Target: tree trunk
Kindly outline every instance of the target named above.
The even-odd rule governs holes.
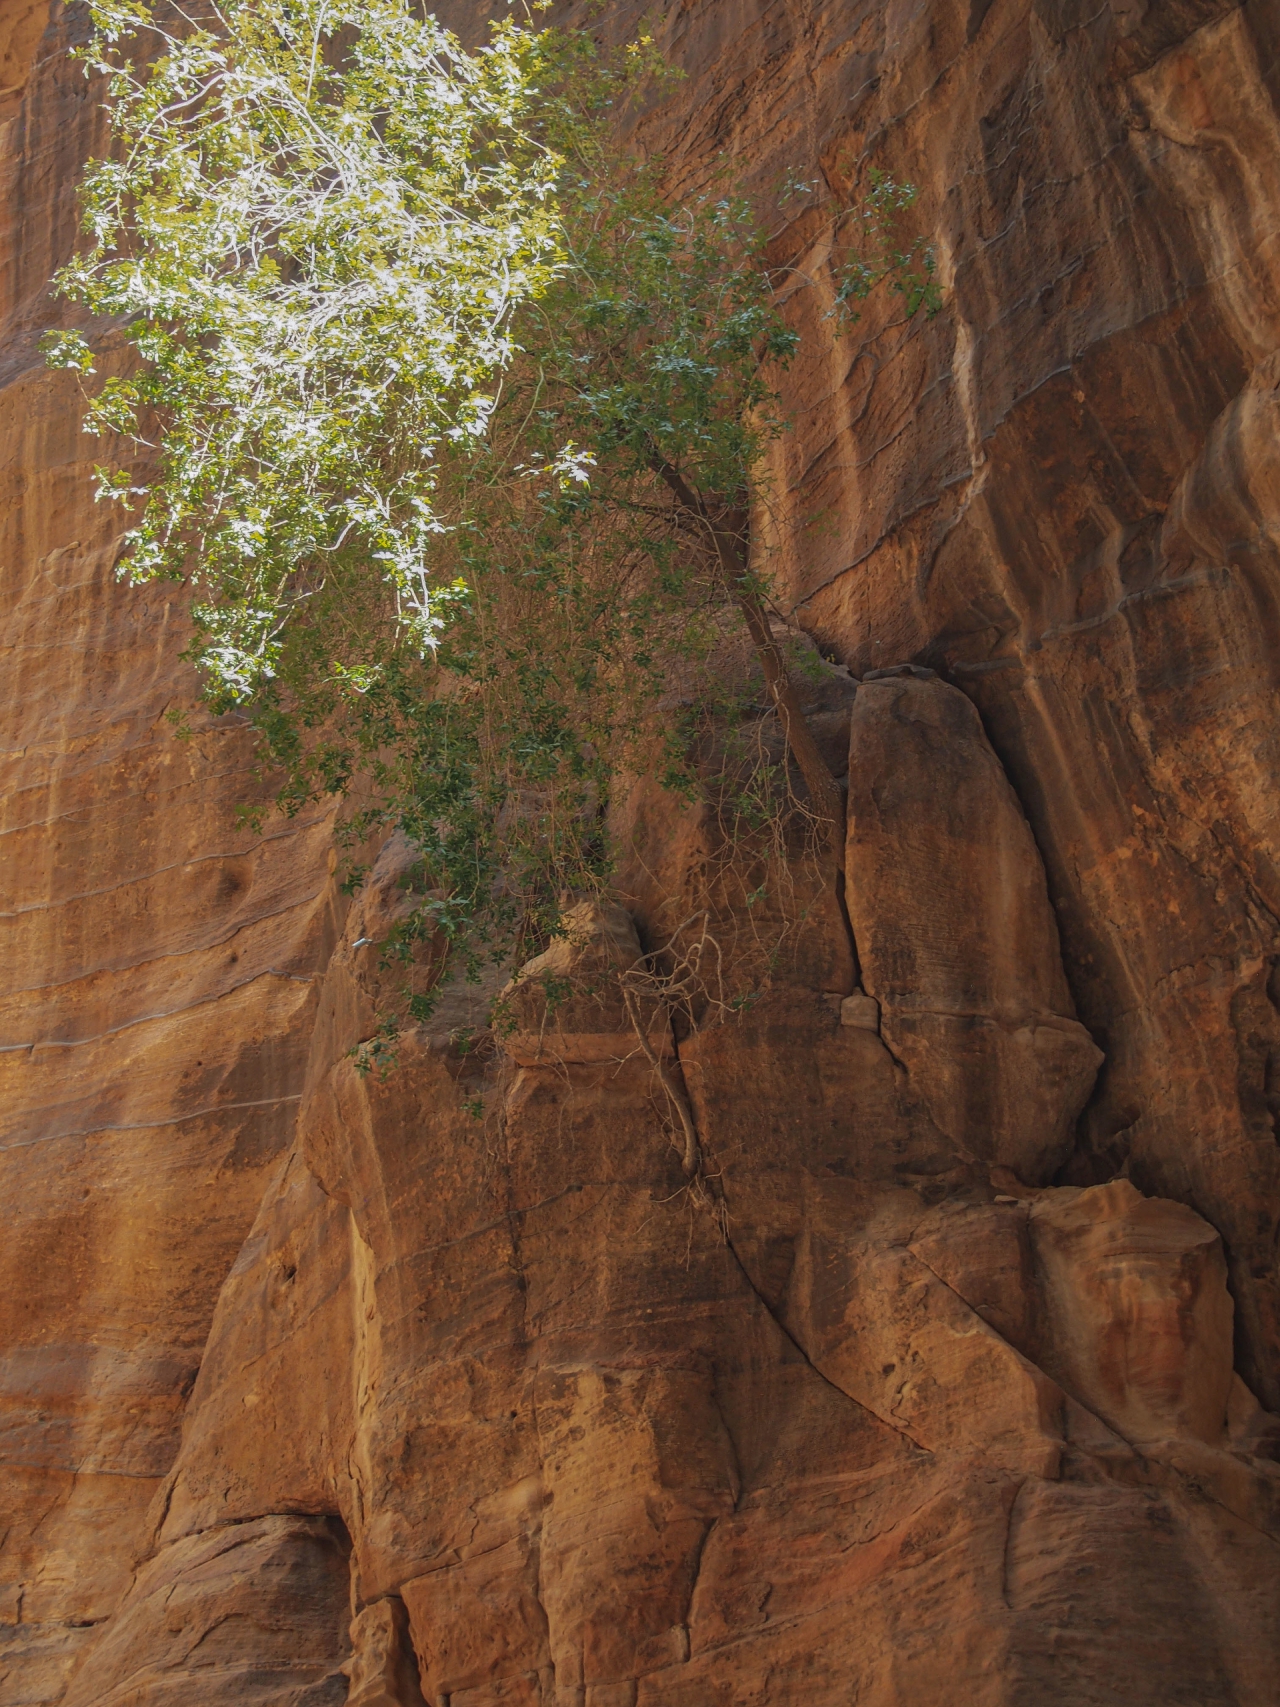
[[[750,579],[746,545],[746,511],[712,511],[669,464],[656,459],[652,465],[674,495],[681,510],[695,520],[716,557],[724,582],[740,606],[786,741],[806,783],[812,808],[830,845],[837,848],[844,831],[844,806],[842,797],[821,756],[802,709],[762,603]]]

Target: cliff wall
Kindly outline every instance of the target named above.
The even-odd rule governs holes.
[[[5,577],[3,1279],[0,1295],[0,1699],[8,1703],[213,1704],[868,1704],[1270,1704],[1279,1672],[1280,908],[1276,776],[1280,475],[1280,71],[1274,6],[1205,0],[906,0],[892,5],[693,0],[662,10],[663,41],[688,76],[637,130],[690,186],[725,152],[763,188],[787,174],[855,195],[876,165],[921,185],[917,219],[939,250],[944,309],[928,322],[878,298],[845,337],[815,336],[791,379],[794,431],[778,446],[770,543],[782,604],[831,662],[805,691],[850,803],[843,891],[801,872],[801,925],[768,997],[737,1022],[648,1036],[688,1095],[706,1184],[688,1189],[658,1079],[607,1006],[522,1019],[499,1047],[462,1054],[440,1021],[404,1041],[394,1074],[361,1076],[349,1053],[375,1024],[378,935],[402,901],[408,856],[393,842],[349,913],[334,892],[325,817],[243,833],[233,810],[258,789],[246,730],[198,712],[174,591],[117,586],[111,516],[94,506],[74,380],[39,365],[47,279],[74,239],[74,180],[101,122],[68,48],[85,21],[61,0],[17,0],[0,20],[1,571]],[[748,915],[712,870],[709,819],[640,790],[617,806],[619,905],[585,917],[567,968],[628,962],[701,903],[730,934]],[[774,258],[816,265],[819,220],[798,198]],[[191,711],[187,743],[164,716]]]
[[[0,362],[0,572],[3,576],[2,699],[3,1051],[0,1055],[0,1250],[3,1609],[0,1699],[56,1700],[72,1660],[125,1592],[149,1501],[172,1460],[215,1303],[292,1128],[333,922],[324,823],[276,825],[262,841],[236,824],[235,806],[253,797],[252,752],[244,730],[195,715],[193,740],[176,742],[164,713],[194,705],[196,683],[178,658],[187,632],[172,586],[135,593],[114,581],[118,519],[93,502],[92,470],[102,448],[79,431],[80,398],[74,379],[45,372],[34,341],[57,314],[46,285],[76,236],[79,164],[101,143],[100,112],[69,46],[87,27],[83,8],[21,0],[0,9]]]

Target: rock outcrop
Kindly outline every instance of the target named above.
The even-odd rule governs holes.
[[[39,365],[46,281],[73,241],[75,173],[102,140],[91,88],[67,55],[86,18],[61,0],[15,0],[0,20],[1,569],[6,582],[3,1133],[0,1137],[0,1698],[7,1707],[371,1707],[801,1703],[1270,1707],[1280,1669],[1280,923],[1276,806],[1280,324],[1280,28],[1268,4],[939,0],[790,7],[763,0],[693,0],[662,15],[667,47],[689,74],[639,126],[687,184],[724,150],[765,190],[785,174],[854,195],[875,166],[921,185],[913,215],[937,247],[944,307],[931,321],[874,297],[848,334],[817,331],[796,370],[769,534],[781,603],[835,663],[805,686],[831,768],[847,776],[850,836],[840,876],[798,849],[783,902],[729,880],[710,808],[677,806],[641,783],[613,812],[623,854],[615,904],[578,910],[547,957],[515,975],[497,1031],[473,1036],[492,990],[457,988],[384,1070],[366,1051],[386,992],[377,941],[410,900],[412,851],[391,841],[352,906],[335,889],[324,815],[243,831],[234,808],[259,796],[248,731],[199,711],[174,590],[118,586],[112,514],[94,503],[74,381]],[[791,921],[768,988],[737,1014],[666,994],[670,933],[700,907],[729,951]],[[800,197],[774,238],[774,259],[820,268],[819,219]]]
[[[1029,826],[970,699],[930,675],[905,671],[863,681],[853,710],[845,884],[865,990],[879,1005],[881,1034],[940,1128],[962,1149],[1013,1170],[1028,1182],[1047,1183],[1069,1157],[1079,1117],[1103,1056],[1074,1016],[1040,858]]]

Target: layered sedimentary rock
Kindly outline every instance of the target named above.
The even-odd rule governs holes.
[[[4,357],[0,415],[0,572],[3,576],[3,781],[0,1108],[0,1340],[0,1698],[15,1702],[56,1700],[72,1663],[128,1586],[148,1503],[171,1463],[215,1303],[293,1124],[316,1006],[315,982],[334,935],[325,819],[272,825],[263,839],[236,823],[235,808],[255,792],[248,732],[193,712],[191,741],[176,741],[165,712],[193,708],[195,684],[178,658],[188,631],[172,587],[138,591],[115,584],[119,518],[93,501],[93,466],[103,450],[79,431],[80,397],[71,378],[45,372],[34,338],[57,314],[46,285],[74,237],[78,165],[101,138],[91,88],[67,49],[86,23],[82,8],[18,2],[0,16],[0,308]]]
[[[45,281],[71,242],[77,163],[101,141],[88,85],[66,57],[82,11],[35,0],[0,19],[6,740],[0,1696],[6,1703],[497,1707],[497,1703],[1177,1703],[1268,1707],[1280,1672],[1276,1238],[1280,1193],[1276,852],[1277,126],[1275,9],[1210,0],[1094,7],[1038,0],[787,6],[756,0],[692,0],[663,14],[664,42],[688,75],[638,129],[688,185],[724,150],[763,188],[785,175],[857,196],[874,165],[921,185],[912,216],[937,248],[944,305],[931,321],[876,298],[846,333],[815,320],[792,386],[769,542],[782,605],[834,663],[803,687],[831,769],[847,777],[850,834],[839,873],[796,850],[787,906],[776,917],[719,858],[714,813],[638,786],[614,807],[618,892],[512,986],[498,1033],[460,1044],[490,992],[458,989],[384,1076],[359,1058],[386,997],[376,943],[408,899],[412,851],[391,842],[349,916],[332,888],[324,817],[242,832],[233,811],[257,789],[247,732],[194,712],[174,592],[118,587],[111,514],[94,506],[74,384],[38,366]],[[616,980],[701,906],[735,954],[763,918],[793,922],[766,993],[738,1016],[622,1000]],[[821,271],[820,217],[799,197],[778,226],[773,256]],[[168,709],[191,711],[194,739],[176,740]],[[691,1181],[679,1109],[697,1132]]]
[[[1146,1198],[1131,1185],[999,1189],[936,1128],[882,1042],[818,992],[679,1044],[720,1214],[683,1191],[679,1152],[654,1109],[658,1089],[639,1050],[620,1053],[616,1013],[602,1012],[599,1046],[535,1065],[462,1053],[443,1031],[407,1037],[395,1076],[361,1075],[348,1046],[370,1029],[379,994],[370,923],[396,894],[397,867],[388,859],[352,918],[329,973],[298,1136],[222,1294],[175,1467],[152,1510],[154,1555],[119,1616],[139,1669],[122,1668],[118,1636],[72,1680],[67,1702],[328,1700],[315,1679],[282,1680],[278,1636],[256,1644],[240,1596],[208,1569],[210,1538],[244,1532],[259,1547],[263,1512],[336,1513],[351,1544],[355,1701],[678,1701],[844,1699],[853,1676],[869,1700],[1019,1702],[1055,1687],[1068,1699],[1266,1700],[1274,1672],[1280,1475],[1260,1456],[1247,1394],[1232,1413],[1231,1302],[1219,1237],[1184,1205]],[[275,1517],[271,1558],[300,1584],[293,1627],[308,1642],[315,1531]],[[174,1642],[160,1570],[195,1628],[236,1617],[245,1643],[193,1659]],[[561,976],[596,981],[602,920]],[[1119,1565],[1144,1632],[1113,1615]]]
[[[852,713],[845,886],[865,991],[879,1005],[881,1034],[938,1123],[957,1145],[1036,1183],[1047,1183],[1070,1155],[1077,1119],[1089,1096],[1102,1055],[1075,1017],[1041,864],[1029,825],[970,700],[929,673],[909,669],[863,681]],[[939,799],[936,778],[948,779]],[[900,893],[906,904],[885,904]]]
[[[1280,1159],[1275,1132],[1275,821],[1277,240],[1276,16],[1269,4],[844,7],[804,26],[770,7],[712,58],[699,84],[690,152],[702,152],[710,129],[733,152],[767,116],[773,146],[847,191],[872,164],[921,184],[921,228],[936,239],[947,307],[933,321],[907,323],[891,301],[837,343],[814,336],[796,382],[796,430],[779,449],[779,473],[794,501],[777,542],[797,616],[858,673],[908,660],[932,666],[972,699],[1025,810],[1045,863],[1078,1014],[1107,1055],[1098,1097],[1087,1115],[1072,1177],[1100,1180],[1124,1165],[1145,1189],[1191,1201],[1219,1226],[1229,1251],[1245,1371],[1276,1404],[1276,1249]],[[778,250],[813,261],[801,217]],[[718,34],[737,9],[716,6],[689,23]]]

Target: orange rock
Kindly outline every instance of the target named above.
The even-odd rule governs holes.
[[[350,1631],[352,1654],[344,1668],[349,1679],[346,1707],[426,1707],[420,1686],[418,1666],[408,1631],[408,1617],[403,1601],[393,1595],[370,1603],[352,1620]]]
[[[902,673],[863,682],[852,716],[846,878],[848,903],[865,989],[880,1005],[880,1031],[893,1055],[907,1068],[908,1083],[961,1152],[1010,1167],[1028,1181],[1046,1182],[1069,1154],[1076,1120],[1092,1088],[1101,1053],[1074,1017],[1040,858],[1028,824],[968,698],[930,675]]]
[[[1232,1307],[1220,1237],[1185,1205],[1143,1197],[1128,1180],[1118,1180],[1106,1186],[1045,1194],[1032,1206],[1029,1221],[1044,1310],[1043,1362],[1071,1392],[1125,1438],[1136,1443],[1187,1434],[1214,1446],[1222,1441],[1232,1380]]]
[[[562,920],[564,932],[544,952],[527,962],[500,995],[498,1032],[505,1055],[525,1065],[622,1061],[643,1052],[645,1044],[658,1056],[672,1053],[671,1020],[660,998],[634,975],[642,969],[642,955],[634,921],[618,903],[590,901],[571,907]]]
[[[0,7],[0,565],[5,587],[3,1135],[0,1139],[0,1698],[16,1707],[423,1707],[724,1707],[1086,1704],[1272,1707],[1279,1670],[1280,1022],[1274,507],[1279,490],[1274,31],[1265,7],[989,4],[786,8],[717,0],[668,8],[656,26],[690,75],[635,121],[683,185],[727,152],[767,205],[783,172],[858,199],[873,164],[921,187],[906,224],[935,243],[943,311],[909,321],[886,291],[834,340],[825,296],[790,300],[808,338],[786,379],[791,427],[770,450],[769,512],[758,520],[777,602],[836,659],[804,688],[824,757],[849,785],[848,931],[837,874],[791,837],[784,882],[759,846],[733,857],[713,801],[676,804],[642,781],[612,802],[620,905],[591,912],[540,968],[570,988],[549,1013],[537,973],[515,985],[508,1043],[482,1032],[489,989],[452,986],[385,1077],[358,1064],[393,987],[377,942],[418,897],[412,850],[393,837],[349,911],[330,886],[326,814],[243,835],[232,809],[257,789],[247,731],[194,711],[180,600],[115,584],[116,516],[93,502],[76,387],[34,357],[49,276],[74,242],[74,178],[102,137],[93,91],[66,53],[84,18],[54,0]],[[686,1181],[669,1101],[615,1001],[588,990],[705,909],[732,964],[769,973],[746,1011],[718,1020],[712,1001],[644,1030],[695,1112],[704,1168]],[[802,195],[780,208],[770,259],[827,278],[824,215]],[[187,707],[195,739],[174,742],[163,713]],[[777,727],[759,717],[760,750],[784,762]],[[473,31],[487,8],[445,7]]]
[[[339,1671],[346,1649],[347,1542],[341,1526],[324,1519],[275,1515],[214,1529],[163,1549],[137,1573],[125,1610],[106,1629],[71,1682],[65,1697],[68,1707],[127,1707],[144,1700],[169,1707],[185,1700],[262,1707],[276,1703],[299,1707],[343,1702],[347,1680]]]

